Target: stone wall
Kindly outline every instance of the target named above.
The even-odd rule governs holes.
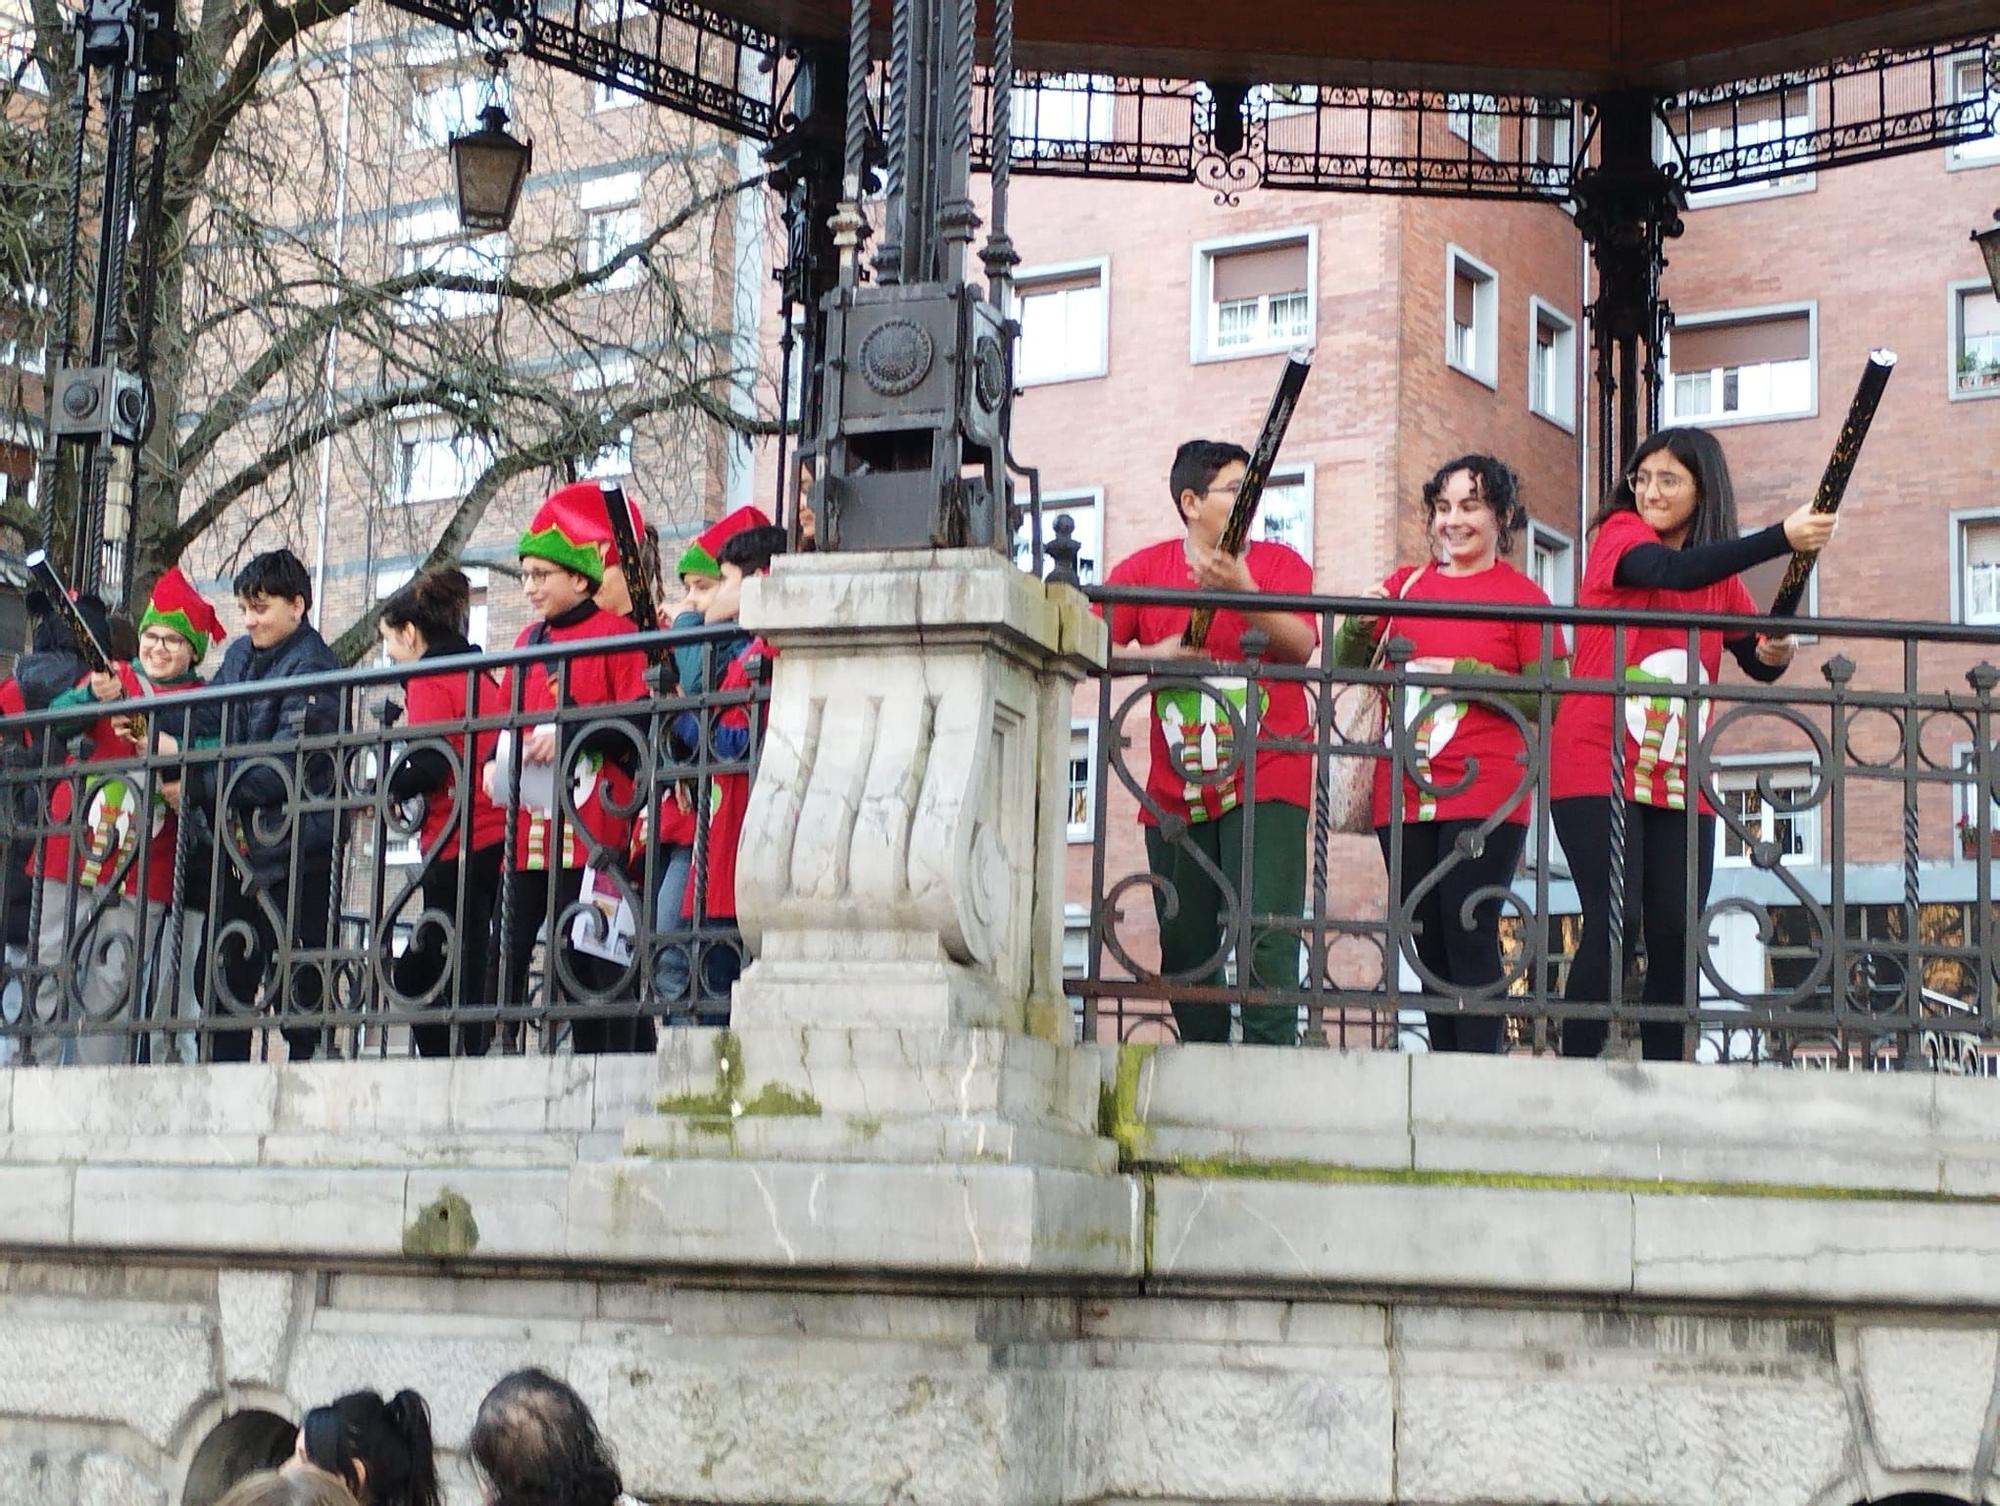
[[[2000,1501],[1994,1467],[2000,1360],[2000,1211],[1990,1202],[1989,1088],[1925,1077],[1878,1081],[1658,1067],[1193,1048],[1102,1053],[1100,1123],[1117,1157],[1058,1172],[1000,1160],[866,1162],[866,1146],[897,1138],[894,1094],[876,1098],[881,1125],[840,1119],[826,1040],[732,1041],[739,1066],[720,1110],[693,1090],[709,1039],[683,1032],[656,1061],[511,1060],[0,1072],[0,1506],[203,1506],[269,1428],[348,1388],[416,1386],[431,1402],[455,1506],[477,1500],[460,1456],[479,1396],[505,1371],[534,1362],[569,1376],[598,1412],[636,1495],[684,1502],[1053,1506],[1087,1502],[1427,1503],[1841,1506],[1912,1490]],[[985,1113],[975,1059],[911,1063],[909,1095],[970,1123]],[[1015,1037],[994,1080],[1066,1075],[1088,1059]],[[632,1154],[679,1112],[706,1151],[676,1156]],[[759,1127],[756,1104],[807,1105],[800,1073],[815,1074],[811,1110]],[[613,1226],[593,1190],[613,1187],[646,1217]],[[1130,1207],[1129,1243],[1102,1220]]]

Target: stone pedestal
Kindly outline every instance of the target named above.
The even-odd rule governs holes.
[[[1096,1055],[1074,1048],[1060,965],[1072,690],[1106,654],[1106,630],[1077,591],[1036,582],[988,550],[795,556],[746,589],[743,622],[776,650],[767,728],[738,857],[737,911],[754,960],[734,990],[731,1031],[668,1031],[661,1049],[657,1109],[627,1126],[624,1161],[602,1174],[605,1224],[618,1248],[660,1248],[743,1209],[787,1264],[838,1269],[922,1261],[961,1268],[1128,1275],[1137,1269],[1142,1233],[1136,1182],[1117,1174],[1115,1146],[1098,1134],[1100,1071]]]

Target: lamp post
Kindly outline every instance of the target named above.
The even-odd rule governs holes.
[[[1988,277],[1996,298],[2000,300],[2000,210],[1995,210],[1993,226],[1972,232],[1971,238],[1979,247],[1984,260]]]
[[[506,128],[509,116],[497,99],[483,108],[479,130],[451,137],[450,144],[460,225],[469,230],[504,231],[510,226],[526,178],[532,166],[532,144],[515,138]]]

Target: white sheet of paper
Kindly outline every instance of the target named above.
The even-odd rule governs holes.
[[[518,804],[523,808],[544,815],[552,814],[555,806],[555,763],[532,763],[524,760],[519,767]],[[495,773],[494,802],[504,807],[516,801],[511,782],[514,771],[513,729],[507,729],[498,734],[494,760]],[[533,729],[554,731],[553,724],[544,724]]]
[[[570,942],[575,951],[623,965],[632,961],[636,932],[636,920],[632,909],[612,879],[595,865],[585,869],[579,896],[584,903],[595,907],[596,915],[587,910],[579,911],[571,925]],[[606,923],[603,936],[599,934],[599,915]]]

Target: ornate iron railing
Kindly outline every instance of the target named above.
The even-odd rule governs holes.
[[[692,649],[704,659],[703,685],[719,679],[734,625],[528,648],[25,714],[0,721],[0,858],[8,872],[9,943],[0,966],[0,1063],[235,1058],[287,1044],[293,1055],[648,1049],[657,1022],[726,1019],[728,986],[744,962],[733,916],[709,888],[714,799],[751,772],[769,688],[759,672],[746,688],[539,712],[524,708],[520,685],[546,675],[562,704],[592,657]],[[471,709],[448,720],[399,720],[416,679],[440,685]],[[679,848],[652,841],[664,805],[690,817]],[[572,877],[547,883],[508,877],[550,852]],[[105,736],[109,716],[144,715],[143,748]],[[499,783],[497,812],[476,796],[490,764]],[[479,680],[502,673],[515,689],[474,698]],[[552,760],[538,762],[537,729],[546,732]],[[281,701],[274,731],[256,711]],[[256,742],[232,733],[247,724],[266,730]],[[430,795],[408,799],[410,782],[433,785]]]
[[[1324,645],[1309,665],[1189,663],[1122,649],[1096,687],[1089,783],[1073,765],[1073,793],[1090,839],[1087,888],[1074,860],[1072,889],[1087,896],[1073,925],[1070,987],[1085,1038],[1173,1038],[1173,1004],[1226,1008],[1239,1032],[1249,1011],[1282,1011],[1309,1044],[1424,1050],[1426,1019],[1504,1018],[1503,1049],[1550,1052],[1578,1021],[1608,1023],[1614,1040],[1668,1029],[1686,1058],[1813,1065],[1932,1066],[1994,1074],[2000,1041],[2000,917],[1994,880],[2000,822],[2000,628],[1812,619],[1786,678],[1689,684],[1686,669],[1626,663],[1638,627],[1662,628],[1689,657],[1699,627],[1769,632],[1770,619],[1672,616],[1480,605],[1478,618],[1529,625],[1543,643],[1587,625],[1614,628],[1614,672],[1600,679],[1421,671],[1397,638],[1377,667],[1338,668],[1325,648],[1345,614],[1383,612],[1380,599],[1200,596],[1201,601],[1307,613]],[[1642,963],[1613,966],[1603,996],[1565,998],[1578,932],[1578,888],[1552,822],[1551,773],[1563,760],[1588,755],[1549,734],[1559,702],[1590,693],[1653,754],[1693,727],[1684,774],[1687,861],[1667,875],[1690,921],[1679,966],[1688,983],[1673,1003],[1644,1002]],[[1291,753],[1310,761],[1302,913],[1268,913],[1249,902],[1255,845],[1226,862],[1192,856],[1198,833],[1148,792],[1152,706],[1162,690],[1197,708],[1176,745],[1190,789],[1233,789],[1242,805],[1255,803],[1258,754]],[[1517,800],[1527,812],[1524,862],[1476,900],[1500,906],[1505,969],[1497,980],[1469,987],[1425,962],[1423,900],[1481,852]],[[1429,870],[1416,867],[1421,806],[1465,788],[1432,780],[1425,758],[1466,707],[1488,707],[1519,739],[1507,795]],[[1164,975],[1158,933],[1179,921],[1183,898],[1139,844],[1137,820],[1155,822],[1153,839],[1221,893],[1219,933],[1197,964]],[[1381,838],[1332,831],[1332,794],[1348,770],[1389,768],[1390,819]],[[1274,685],[1298,686],[1309,709],[1305,731],[1285,738],[1266,734],[1263,703]],[[1344,707],[1373,694],[1406,711],[1371,741],[1343,734]],[[1194,600],[1190,594],[1111,587],[1090,592],[1105,611]],[[1700,800],[1714,806],[1716,881],[1699,904]],[[1639,943],[1641,914],[1614,906],[1612,957]],[[1401,601],[1392,612],[1404,620],[1467,614],[1463,605]],[[1611,872],[1648,864],[1612,839]],[[1266,695],[1231,698],[1227,681],[1265,683]],[[1283,978],[1268,976],[1271,938],[1279,938]],[[1245,948],[1266,947],[1250,977]],[[1190,750],[1204,732],[1208,767]]]

